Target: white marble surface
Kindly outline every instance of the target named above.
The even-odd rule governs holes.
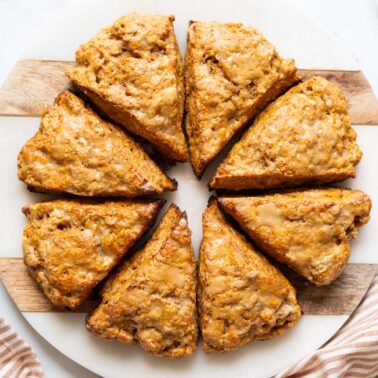
[[[335,34],[350,50],[357,59],[368,78],[376,93],[378,93],[378,0],[296,0],[304,7],[310,8]],[[15,60],[41,31],[63,13],[69,13],[75,5],[75,0],[57,0],[53,2],[46,0],[0,0],[0,40],[2,47],[0,51],[0,83],[4,79]],[[21,336],[33,347],[41,360],[47,377],[61,378],[72,377],[97,377],[95,375],[77,365],[62,355],[47,343],[29,326],[8,297],[3,287],[0,286],[0,315],[4,316]],[[93,7],[96,1],[92,1]]]

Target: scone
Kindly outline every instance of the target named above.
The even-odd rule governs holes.
[[[117,196],[132,197],[150,194],[160,194],[166,190],[176,190],[176,184],[166,176],[145,152],[141,146],[137,143],[120,128],[103,120],[79,98],[70,91],[64,91],[56,99],[54,105],[47,108],[43,114],[39,131],[23,147],[18,156],[18,177],[28,185],[29,189],[39,192],[56,193],[68,193],[83,196]]]
[[[293,60],[281,58],[273,45],[255,28],[233,23],[205,22],[191,22],[188,31],[188,47],[186,53],[186,68],[185,75],[186,97],[186,109],[187,113],[185,126],[189,141],[190,157],[195,174],[200,177],[205,169],[238,130],[257,114],[257,112],[268,103],[299,80]]]
[[[163,155],[170,159],[181,161],[188,161],[188,155],[182,127],[184,100],[183,66],[173,27],[174,16],[162,16],[131,13],[123,16],[112,25],[103,29],[93,38],[88,42],[80,46],[76,54],[77,65],[67,71],[67,75],[80,89],[86,93],[97,106],[111,118],[132,132],[144,138],[154,145]]]
[[[196,264],[190,237],[186,214],[181,212],[175,205],[171,205],[161,222],[144,248],[139,251],[123,264],[115,275],[106,282],[101,303],[87,318],[87,329],[97,336],[108,339],[117,339],[123,343],[131,344],[138,342],[148,352],[159,357],[174,358],[190,355],[197,347],[196,285]]]
[[[210,183],[211,189],[230,189],[234,190],[251,189],[263,189],[335,182],[349,178],[355,177],[355,166],[360,161],[362,154],[356,142],[356,134],[351,125],[345,98],[341,90],[334,84],[321,77],[314,77],[293,88],[271,104],[260,114],[239,142],[235,144],[225,159],[218,168]]]
[[[220,197],[219,201],[225,211],[235,219],[261,249],[273,257],[284,263],[316,285],[325,285],[330,283],[339,276],[347,263],[350,255],[349,241],[357,236],[359,228],[368,222],[371,202],[368,196],[360,191],[335,188],[312,189],[249,197]]]
[[[301,310],[297,302],[295,290],[281,273],[274,267],[240,234],[229,225],[220,211],[215,200],[212,200],[203,217],[203,239],[200,250],[199,269],[199,305],[200,325],[203,341],[203,348],[205,352],[224,352],[232,350],[255,340],[268,339],[280,335],[289,328],[294,326],[300,318]]]
[[[147,201],[88,202],[68,200],[57,200],[33,204],[22,209],[28,220],[23,236],[23,244],[24,260],[32,275],[41,287],[45,294],[54,305],[71,309],[78,307],[88,296],[93,288],[100,282],[121,259],[135,242],[148,230],[155,220],[164,201]]]

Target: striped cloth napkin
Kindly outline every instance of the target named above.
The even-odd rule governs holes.
[[[360,306],[347,322],[325,346],[314,353],[304,357],[293,366],[277,375],[275,378],[298,378],[302,377],[311,378],[350,378],[354,377],[373,378],[378,377],[378,276],[376,276],[370,289]],[[0,378],[42,378],[44,375],[38,358],[28,345],[21,339],[0,316]]]
[[[348,377],[378,378],[378,276],[376,276],[368,292],[363,301],[347,322],[325,346],[314,353],[304,357],[293,366],[277,375],[275,378],[298,378],[302,377],[311,378],[335,378]]]
[[[30,347],[23,341],[5,321],[1,316],[0,319],[0,378],[42,378],[44,375],[41,365],[37,357]]]

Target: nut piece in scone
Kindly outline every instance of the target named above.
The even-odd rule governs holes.
[[[349,178],[355,177],[355,166],[360,161],[362,154],[356,142],[356,134],[351,125],[345,98],[338,86],[320,77],[314,77],[294,87],[267,107],[257,118],[239,142],[235,144],[225,159],[218,168],[209,185],[213,189],[230,189],[234,190],[274,188],[334,182]]]
[[[56,99],[54,105],[47,108],[43,114],[39,131],[23,147],[18,156],[18,177],[27,184],[30,189],[38,192],[57,193],[68,193],[83,196],[118,196],[131,197],[150,194],[160,194],[165,190],[176,190],[176,185],[160,169],[145,152],[142,147],[121,129],[117,126],[103,120],[77,96],[68,90],[61,93]]]
[[[368,222],[371,202],[368,196],[360,191],[335,188],[312,189],[249,197],[220,197],[219,201],[224,210],[231,215],[262,250],[290,267],[316,285],[325,285],[330,283],[340,275],[348,261],[350,254],[349,241],[357,236],[359,228]]]
[[[188,155],[182,127],[184,100],[183,66],[173,27],[174,17],[131,13],[123,16],[112,25],[103,29],[91,40],[80,46],[76,54],[76,66],[67,71],[67,75],[80,89],[86,93],[97,106],[111,118],[132,132],[146,139],[163,155],[172,160],[187,161]]]
[[[238,130],[248,123],[267,103],[275,98],[299,80],[293,59],[282,59],[273,45],[255,28],[233,23],[205,22],[191,22],[188,31],[188,47],[186,53],[185,83],[186,91],[186,108],[187,114],[185,126],[189,141],[190,157],[195,174],[200,177],[205,169]]]
[[[117,273],[106,282],[103,292],[102,302],[87,318],[87,329],[97,336],[108,339],[117,339],[123,343],[132,344],[138,341],[146,351],[159,357],[174,358],[190,355],[197,347],[196,283],[196,264],[190,237],[186,214],[181,212],[175,205],[171,205],[161,222],[144,248],[137,252],[118,269]]]
[[[113,267],[117,264],[135,242],[148,230],[155,220],[164,201],[134,201],[128,200],[112,202],[88,202],[68,200],[58,200],[33,204],[22,209],[28,220],[23,236],[23,244],[24,260],[32,275],[41,287],[45,294],[54,305],[71,309],[78,307],[88,296],[95,285],[105,278]]]
[[[267,339],[280,335],[286,330],[294,326],[300,318],[301,310],[297,302],[295,291],[285,277],[274,267],[239,233],[227,223],[215,200],[212,200],[203,217],[203,239],[200,250],[199,269],[199,307],[200,325],[203,341],[203,348],[205,352],[226,352],[237,348],[252,341]]]

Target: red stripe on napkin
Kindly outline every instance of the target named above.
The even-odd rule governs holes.
[[[21,339],[5,321],[1,316],[0,319],[0,377],[5,378],[42,378],[44,375],[41,365],[37,357],[30,347]]]

